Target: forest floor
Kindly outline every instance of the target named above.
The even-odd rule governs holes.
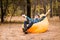
[[[49,21],[50,24],[49,25],[48,31],[44,33],[36,34],[24,34],[22,31],[22,24],[12,23],[4,24],[0,24],[0,40],[60,40],[60,22],[58,18],[54,17],[52,18],[50,18]]]

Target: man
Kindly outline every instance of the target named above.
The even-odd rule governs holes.
[[[26,32],[26,30],[30,28],[33,24],[39,22],[43,20],[49,12],[51,10],[48,10],[48,11],[41,19],[39,14],[35,14],[33,19],[28,17],[24,14],[21,16],[27,19],[27,21],[24,21],[24,27],[23,31]],[[28,24],[28,25],[27,26],[27,24]]]

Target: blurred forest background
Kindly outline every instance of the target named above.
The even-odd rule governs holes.
[[[54,16],[58,16],[60,19],[60,0],[28,0],[30,1],[26,0],[0,0],[0,22],[3,22],[1,23],[6,22],[20,22],[20,20],[22,20],[20,17],[22,13],[23,13],[27,14],[27,10],[28,12],[28,15],[32,14],[31,15],[31,17],[34,16],[35,13],[39,13],[40,14],[44,13],[45,14],[49,8],[50,9],[51,9],[49,16],[50,17],[52,18]],[[27,9],[27,5],[29,5],[28,7]],[[28,11],[29,9],[32,11]],[[30,14],[30,12],[31,12],[31,13]]]

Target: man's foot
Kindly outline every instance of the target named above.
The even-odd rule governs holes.
[[[27,34],[26,29],[22,28],[24,33]]]
[[[23,32],[26,34],[28,34],[28,32]]]

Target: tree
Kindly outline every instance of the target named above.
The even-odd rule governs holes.
[[[52,17],[52,0],[50,0],[50,9],[51,9],[50,13],[50,17]]]
[[[46,13],[46,0],[43,0],[43,2],[44,14]]]
[[[5,21],[4,20],[4,17],[3,6],[2,0],[0,0],[1,4],[1,22]]]
[[[5,1],[7,2],[3,3],[3,0],[0,0],[1,4],[1,22],[4,22],[4,16],[6,13],[7,8],[8,4],[8,0]]]
[[[56,0],[59,2],[58,9],[59,19],[60,17],[60,0]]]
[[[31,5],[30,0],[27,0],[27,16],[30,17],[31,17]]]
[[[36,12],[36,7],[38,4],[38,0],[33,0],[32,3],[33,1],[32,5],[33,3],[34,7],[32,14],[33,12],[33,19]]]

